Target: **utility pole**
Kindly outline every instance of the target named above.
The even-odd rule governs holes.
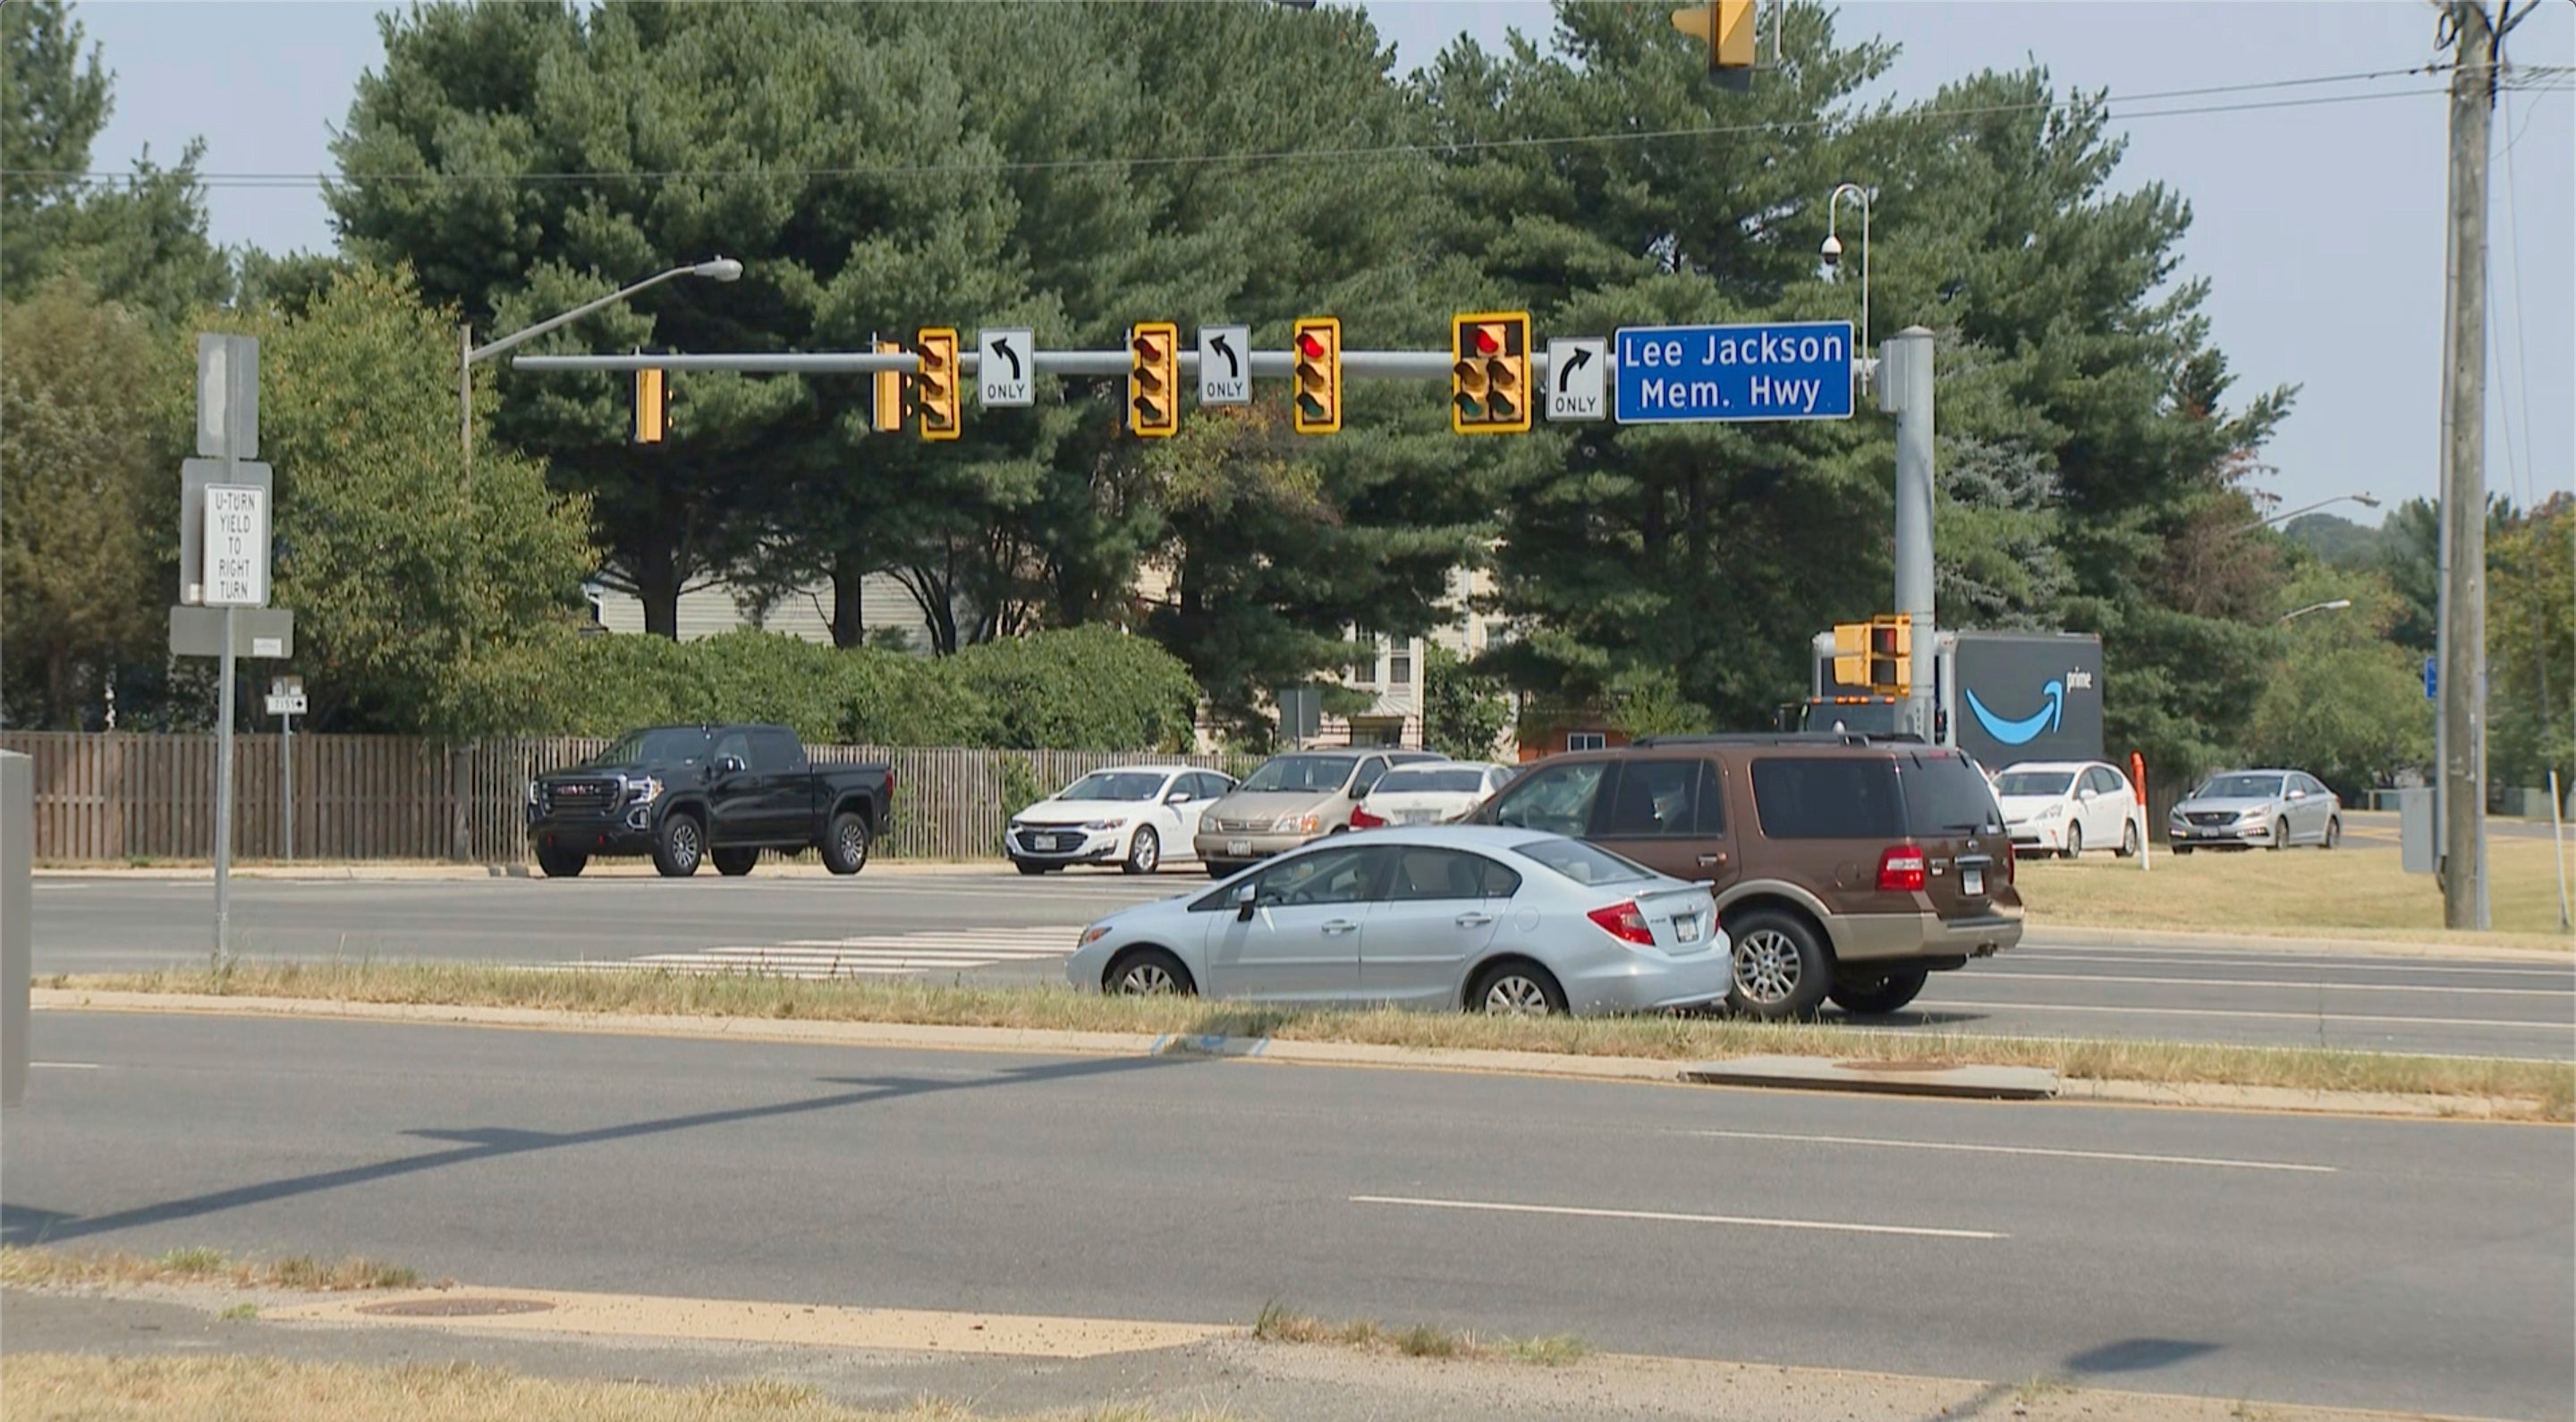
[[[2454,49],[2450,91],[2449,218],[2442,421],[2442,573],[2439,642],[2438,782],[2446,927],[2484,929],[2490,923],[2485,836],[2486,758],[2484,396],[2486,333],[2486,219],[2492,109],[2498,94],[2504,36],[2519,20],[2511,0],[2491,19],[2482,0],[2446,0],[2438,35]]]
[[[1939,740],[1938,709],[1945,699],[1936,693],[1936,651],[1934,519],[1934,333],[1922,326],[1909,326],[1883,343],[1878,393],[1882,410],[1897,415],[1893,610],[1910,618],[1912,663],[1904,726],[1930,742]]]

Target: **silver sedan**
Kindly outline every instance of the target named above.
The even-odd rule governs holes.
[[[1730,953],[1707,886],[1670,878],[1587,843],[1540,832],[1485,825],[1386,829],[1325,840],[1251,868],[1202,893],[1122,910],[1088,927],[1066,970],[1077,988],[1132,994],[1164,992],[1282,1002],[1369,1004],[1524,1014],[1641,1012],[1716,1003],[1730,987]]]

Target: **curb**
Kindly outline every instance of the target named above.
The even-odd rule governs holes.
[[[1687,1066],[1679,1074],[1683,1081],[1706,1084],[1993,1100],[2046,1100],[2060,1094],[2060,1076],[2052,1069],[2030,1067],[1853,1061],[1793,1056],[1752,1056]]]
[[[555,1009],[38,988],[30,994],[36,1010],[190,1014],[498,1027],[598,1034],[839,1046],[1103,1056],[1191,1056],[1299,1065],[1457,1071],[1611,1081],[1768,1087],[1817,1085],[1816,1081],[1756,1083],[1708,1079],[1716,1065],[1650,1058],[1172,1034],[703,1016],[586,1013]],[[2052,1081],[2056,1099],[2108,1105],[2379,1116],[2419,1119],[2530,1120],[2531,1103],[2516,1099],[2321,1091],[2192,1083],[2167,1084],[2060,1077],[2043,1069],[1986,1068],[1984,1072],[2031,1071]],[[1742,1062],[1800,1063],[1832,1068],[1829,1058],[1738,1058]],[[1858,1081],[1863,1073],[1843,1073],[1842,1082]]]
[[[2152,947],[2260,951],[2296,956],[2331,956],[2418,957],[2456,959],[2519,959],[2564,963],[2576,958],[2569,949],[2519,945],[2236,934],[2062,926],[2026,920],[2022,947]]]
[[[264,864],[233,867],[231,877],[238,879],[326,882],[466,882],[499,878],[530,879],[540,877],[531,865],[520,863],[453,864],[377,864],[360,862],[335,864]],[[211,867],[64,867],[36,867],[31,874],[37,879],[212,883]],[[933,875],[997,875],[1011,869],[1008,860],[940,861],[876,860],[855,878]],[[760,877],[796,879],[838,879],[813,863],[763,865]],[[658,879],[648,862],[593,866],[584,877]]]

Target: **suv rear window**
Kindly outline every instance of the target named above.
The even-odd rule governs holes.
[[[1932,838],[2001,831],[2001,816],[1985,779],[1967,758],[1955,755],[1918,755],[1902,759],[1905,799],[1913,835]]]
[[[1781,840],[1824,839],[1896,840],[1907,837],[1905,815],[1898,795],[1896,765],[1893,758],[1880,756],[1780,757],[1754,760],[1751,771],[1757,811],[1766,838]]]

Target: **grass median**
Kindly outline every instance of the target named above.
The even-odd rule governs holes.
[[[1176,997],[1109,997],[1057,987],[944,984],[917,979],[808,981],[752,974],[693,975],[656,971],[566,971],[473,964],[370,962],[266,963],[49,979],[44,985],[74,990],[223,995],[348,1002],[531,1008],[590,1014],[694,1016],[1257,1038],[1447,1049],[1489,1049],[1681,1061],[1781,1053],[1873,1062],[1943,1062],[2046,1067],[2079,1079],[2411,1094],[2515,1104],[2506,1114],[2557,1121],[2576,1119],[2576,1065],[2477,1058],[2414,1056],[2325,1048],[2264,1047],[2126,1039],[2044,1038],[1678,1016],[1573,1019],[1247,1006]]]
[[[273,1260],[236,1258],[220,1250],[200,1247],[181,1248],[150,1256],[118,1251],[60,1251],[39,1247],[0,1246],[0,1284],[27,1287],[158,1284],[224,1284],[235,1288],[330,1292],[377,1289],[409,1289],[422,1283],[417,1272],[407,1267],[357,1257],[323,1262],[304,1256]]]

